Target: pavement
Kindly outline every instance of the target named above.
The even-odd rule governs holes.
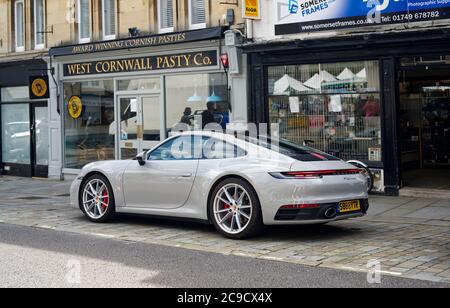
[[[408,288],[447,288],[447,284],[416,280],[387,276],[382,276],[379,283],[369,284],[365,273],[323,268],[317,268],[289,263],[225,255],[179,248],[110,239],[89,235],[85,235],[4,224],[0,224],[0,287],[43,287],[86,288],[147,287],[204,288],[216,287],[225,290],[231,288],[278,288],[301,287],[315,288],[321,287]]]
[[[98,237],[135,243],[181,248],[189,254],[193,251],[218,254],[224,256],[243,257],[254,262],[265,261],[273,261],[312,268],[367,273],[367,263],[374,260],[380,262],[382,273],[386,276],[400,277],[429,282],[450,283],[450,200],[426,198],[372,196],[368,217],[332,223],[324,226],[306,226],[268,227],[263,235],[254,239],[243,241],[234,241],[222,238],[211,226],[186,222],[179,222],[150,218],[123,216],[116,221],[106,224],[94,224],[87,221],[79,210],[69,208],[68,189],[71,183],[46,180],[36,180],[8,177],[0,177],[0,224],[4,224],[67,232],[81,235]]]

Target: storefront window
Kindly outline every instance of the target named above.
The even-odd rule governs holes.
[[[273,67],[269,67],[269,108],[270,122],[279,124],[281,137],[301,145],[306,141],[310,146],[345,159],[355,159],[373,161],[381,161],[381,137],[379,68],[377,60],[376,61],[355,62]]]
[[[79,169],[88,163],[101,160],[115,159],[115,137],[114,108],[114,82],[110,80],[101,81],[64,83],[64,117],[65,159],[65,168],[74,169]]]
[[[158,77],[154,78],[147,78],[131,79],[119,80],[118,83],[118,91],[142,91],[159,92],[160,90],[160,79],[161,78]]]
[[[1,101],[6,102],[21,102],[28,101],[29,99],[29,90],[28,86],[25,86],[21,87],[9,87],[1,88]]]
[[[216,123],[220,125],[225,129],[229,121],[229,107],[227,85],[227,79],[225,74],[220,73],[218,74],[208,74],[186,75],[170,76],[166,77],[166,126],[169,133],[175,125],[182,123],[194,128],[194,117],[197,115],[203,115],[203,125],[211,123]]]

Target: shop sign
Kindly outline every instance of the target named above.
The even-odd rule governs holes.
[[[335,30],[370,26],[395,24],[437,20],[450,18],[450,0],[275,0],[276,6],[275,11],[277,15],[275,29],[276,35],[284,35],[288,34]]]
[[[250,19],[261,19],[260,12],[261,11],[260,4],[260,0],[244,0],[243,11],[243,18]]]
[[[49,81],[48,76],[32,76],[31,78],[30,76],[29,87],[29,97],[31,100],[42,99],[48,99],[49,97]]]
[[[64,64],[63,71],[65,77],[120,73],[149,71],[170,70],[181,70],[206,67],[219,67],[218,50],[209,50],[207,51],[202,51],[178,54],[164,55],[141,57],[121,59],[105,60]]]
[[[77,96],[73,96],[69,99],[67,108],[70,117],[76,120],[77,119],[82,115],[83,111],[83,106],[81,98]]]

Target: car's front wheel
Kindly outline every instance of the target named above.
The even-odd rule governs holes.
[[[103,175],[97,174],[87,179],[82,186],[80,197],[80,207],[87,218],[94,222],[102,223],[111,220],[115,217],[115,201],[112,188],[108,180]]]
[[[245,181],[238,178],[229,178],[219,183],[214,189],[211,195],[211,199],[209,205],[210,218],[218,231],[225,236],[232,239],[243,239],[254,236],[261,232],[263,228],[262,216],[260,204],[256,193],[252,186]]]

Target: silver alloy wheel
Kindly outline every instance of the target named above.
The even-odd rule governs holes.
[[[252,214],[252,202],[249,193],[241,186],[237,184],[229,184],[222,187],[215,196],[213,209],[214,211],[214,217],[219,227],[228,234],[239,234],[247,228],[251,220]]]
[[[109,207],[110,201],[110,197],[108,189],[106,184],[101,180],[97,179],[93,179],[85,185],[83,193],[83,207],[86,213],[90,218],[95,219],[99,219],[103,217],[106,213]]]

